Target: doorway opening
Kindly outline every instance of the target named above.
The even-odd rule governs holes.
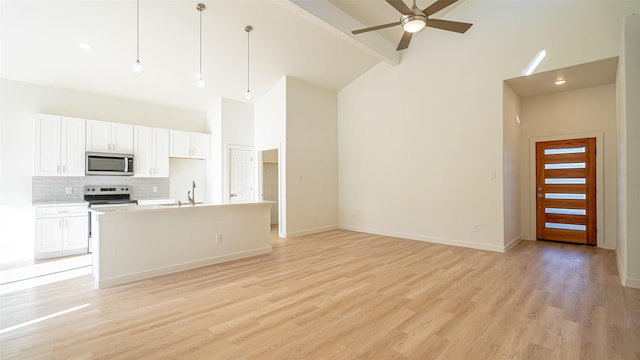
[[[279,227],[280,223],[279,219],[280,215],[279,206],[280,202],[279,179],[279,153],[278,149],[270,149],[259,152],[261,161],[260,168],[260,200],[265,201],[270,201],[274,202],[271,208],[271,212],[270,216],[272,232],[276,232],[279,233]]]
[[[535,147],[536,165],[535,198],[536,210],[536,239],[545,240],[567,242],[590,245],[597,245],[596,156],[596,137],[536,142]]]

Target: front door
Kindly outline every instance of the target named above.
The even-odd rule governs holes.
[[[253,183],[254,179],[253,174],[254,174],[253,151],[251,150],[237,149],[229,149],[229,176],[230,180],[229,185],[229,199],[230,203],[253,201],[254,199]]]
[[[541,240],[550,240],[592,245],[596,245],[596,157],[595,138],[541,142],[536,143],[536,222],[537,238]]]

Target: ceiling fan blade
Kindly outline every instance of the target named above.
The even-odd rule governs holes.
[[[396,50],[398,51],[401,50],[405,49],[408,47],[413,34],[413,33],[405,31],[400,41]]]
[[[464,33],[474,24],[459,22],[436,19],[428,19],[426,22],[426,26],[439,29],[457,32],[460,33]]]
[[[409,7],[401,0],[386,0],[386,2],[390,4],[392,6],[403,15],[412,15],[413,13]]]
[[[377,30],[394,26],[402,24],[399,21],[398,22],[390,23],[376,26],[360,29],[351,31],[353,35],[354,34],[357,34],[365,32]]]
[[[434,3],[422,11],[428,16],[432,15],[445,8],[458,1],[456,0],[439,0]]]

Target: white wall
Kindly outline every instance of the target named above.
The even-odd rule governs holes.
[[[223,179],[222,168],[224,149],[222,138],[222,98],[218,98],[207,112],[207,125],[208,131],[211,135],[210,142],[210,156],[207,161],[206,170],[206,177],[207,197],[206,201],[210,203],[221,203],[223,200]]]
[[[521,115],[520,104],[521,106],[520,98],[510,86],[504,83],[503,118],[503,188],[504,218],[503,222],[504,232],[504,245],[506,249],[513,247],[522,237],[521,223],[520,178],[519,174],[520,170],[520,125],[517,120]]]
[[[227,200],[224,195],[228,180],[227,170],[227,158],[226,149],[228,145],[237,145],[253,147],[254,139],[254,113],[253,104],[222,98],[218,98],[207,114],[208,128],[212,135],[211,140],[211,157],[208,162],[208,188],[211,193],[207,200],[214,203],[224,202]]]
[[[303,82],[291,77],[285,77],[255,104],[255,147],[259,150],[279,148],[278,162],[280,186],[279,190],[280,198],[280,222],[279,226],[280,236],[292,236],[332,229],[337,227],[337,137],[336,112],[337,106],[335,93]]]
[[[604,235],[599,246],[614,249],[617,235],[616,224],[617,220],[616,197],[617,188],[616,161],[616,94],[615,85],[611,84],[549,95],[521,99],[520,173],[522,228],[526,239],[535,239],[535,223],[533,219],[535,205],[533,200],[535,183],[531,183],[532,174],[535,174],[535,163],[531,160],[530,139],[539,138],[563,137],[568,138],[583,137],[581,133],[588,137],[596,133],[602,133],[603,148],[598,148],[598,159],[603,155],[603,163],[597,163],[597,173],[603,172],[603,183],[597,182],[598,197],[602,196],[603,202],[598,213],[598,233]]]
[[[254,146],[254,107],[252,103],[241,102],[223,98],[222,101],[222,126],[224,143],[246,146]]]
[[[0,89],[2,96],[0,114],[0,139],[0,175],[0,229],[3,237],[21,238],[26,242],[33,242],[33,219],[31,209],[31,181],[34,157],[34,134],[33,113],[45,113],[165,128],[204,132],[206,128],[206,117],[204,113],[188,110],[169,107],[157,104],[146,103],[31,84],[4,79],[0,79]]]
[[[640,15],[635,15],[625,17],[622,33],[622,49],[617,76],[618,104],[618,222],[618,232],[617,253],[621,278],[623,285],[640,288],[640,221],[640,186],[640,144],[638,140],[640,136],[640,83]]]
[[[286,137],[286,91],[287,93],[286,82],[287,78],[283,77],[280,81],[273,86],[270,90],[255,103],[255,147],[262,147],[276,145],[284,145]]]
[[[261,150],[279,148],[279,153],[278,165],[279,171],[279,212],[280,216],[279,227],[279,234],[282,238],[287,236],[287,211],[286,207],[287,195],[287,181],[286,176],[287,160],[285,155],[287,147],[286,142],[286,133],[287,111],[286,107],[287,95],[287,78],[283,77],[280,81],[273,86],[269,91],[256,102],[254,106],[255,122],[254,126],[255,132],[255,140],[254,142],[256,149]]]
[[[339,225],[344,228],[499,251],[504,250],[504,219],[503,188],[503,79],[516,78],[539,50],[546,49],[547,55],[538,72],[616,56],[619,52],[619,31],[623,16],[634,11],[640,11],[640,2],[594,2],[590,1],[554,2],[527,1],[508,2],[466,1],[447,14],[447,18],[475,23],[465,35],[429,29],[417,34],[397,67],[379,64],[338,93],[339,200]],[[475,224],[479,225],[480,232],[472,232]]]
[[[291,236],[317,232],[337,228],[337,106],[336,93],[309,84],[289,76],[287,80],[286,109],[286,156],[287,168],[286,172],[287,210],[287,233]]]

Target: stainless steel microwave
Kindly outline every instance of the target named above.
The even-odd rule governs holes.
[[[134,168],[133,161],[134,158],[132,154],[97,153],[93,152],[86,152],[86,166],[85,175],[92,175],[132,176]]]

